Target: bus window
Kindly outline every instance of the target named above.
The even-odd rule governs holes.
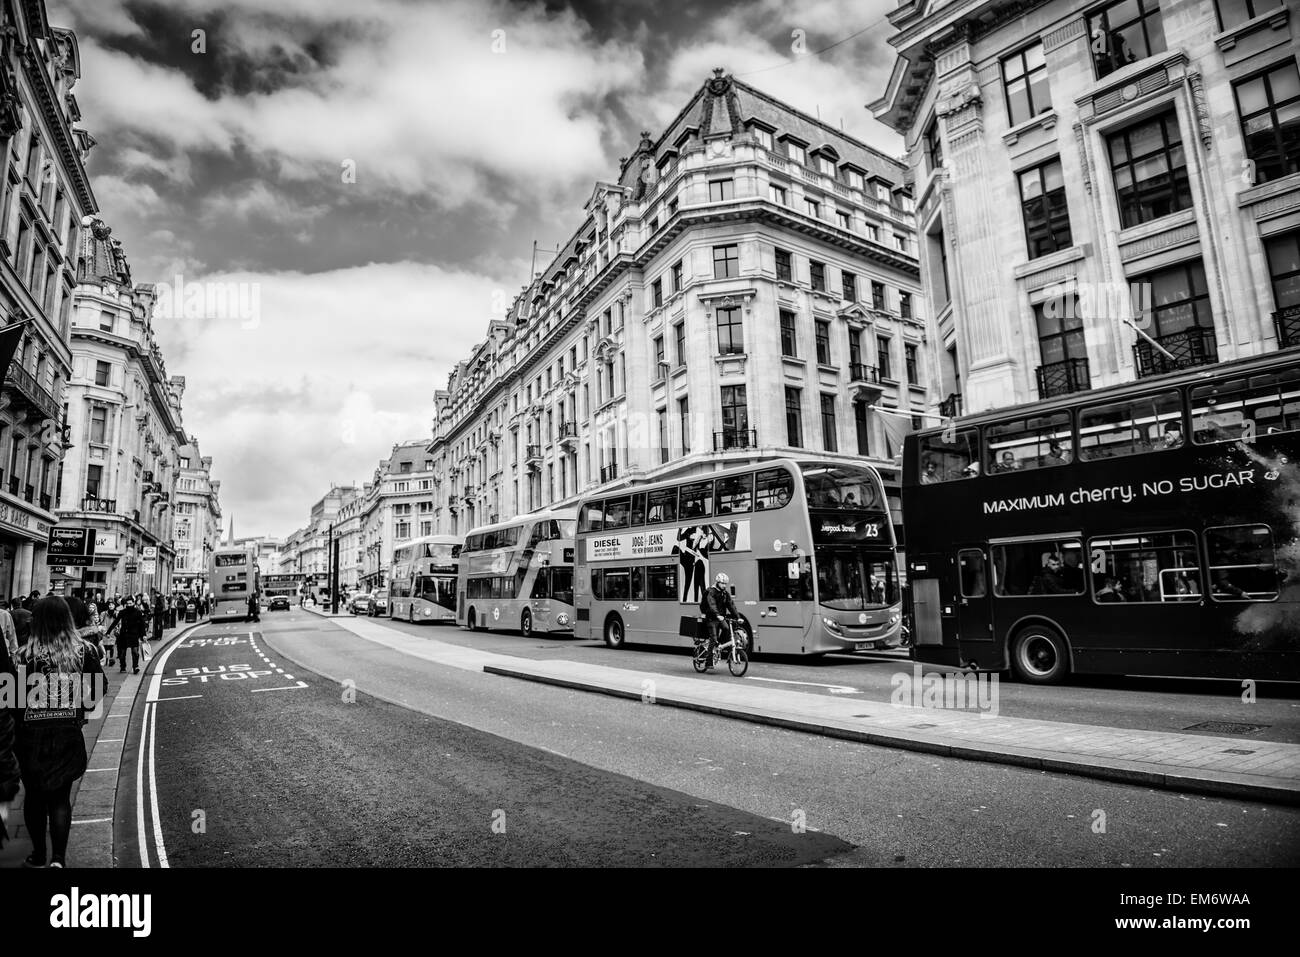
[[[648,505],[647,524],[676,522],[677,517],[677,487],[649,491],[647,500]]]
[[[721,478],[716,481],[717,514],[721,515],[746,512],[750,512],[753,495],[753,472],[742,475]]]
[[[1043,539],[995,545],[992,549],[994,572],[994,594],[1001,597],[1032,595],[1078,595],[1084,592],[1084,574],[1080,564],[1081,547],[1078,540]]]
[[[764,601],[811,601],[813,597],[811,563],[807,558],[800,560],[796,558],[775,558],[758,560],[759,580],[759,600]]]
[[[1182,403],[1178,391],[1171,391],[1124,402],[1086,408],[1080,414],[1079,435],[1080,455],[1083,460],[1094,460],[1181,447],[1183,442]]]
[[[987,473],[1004,473],[1067,464],[1071,439],[1071,423],[1068,411],[999,423],[987,426],[985,435],[988,459]]]
[[[950,432],[937,433],[921,437],[918,444],[920,456],[920,483],[926,485],[974,477],[979,474],[979,438],[977,429],[955,429]]]
[[[1190,531],[1128,534],[1121,538],[1090,539],[1088,550],[1092,574],[1092,595],[1097,603],[1148,603],[1198,601],[1201,594],[1200,581],[1201,577],[1195,537]]]
[[[592,569],[591,574],[592,598],[596,600],[603,600],[603,574],[601,569]]]
[[[677,594],[676,577],[677,565],[656,565],[647,567],[647,600],[677,601]]]
[[[1257,436],[1271,435],[1300,430],[1300,367],[1244,378],[1234,379],[1195,388],[1190,392],[1193,438],[1197,444],[1231,441],[1253,442]]]
[[[961,596],[969,598],[981,598],[986,596],[987,590],[987,575],[985,557],[983,551],[976,549],[958,551],[958,559],[960,575]]]
[[[550,593],[552,598],[564,604],[573,604],[573,569],[569,567],[557,567],[550,569]]]
[[[540,568],[537,572],[533,585],[530,597],[533,599],[541,599],[549,597],[548,593],[549,585],[549,569],[545,568]]]
[[[604,529],[603,502],[586,502],[582,508],[579,524],[582,531],[600,531]]]
[[[607,601],[628,601],[630,596],[629,581],[629,572],[628,568],[612,569],[604,569],[603,582],[604,593],[603,599]]]
[[[635,566],[630,569],[631,577],[631,599],[638,601],[645,600],[645,568],[642,566]]]
[[[499,577],[491,579],[491,592],[488,597],[499,599],[503,597],[504,588],[503,586],[504,580]]]
[[[604,530],[620,529],[629,527],[631,507],[631,498],[608,499],[605,504],[605,519]]]
[[[713,500],[713,481],[704,481],[693,483],[685,484],[680,487],[680,520],[711,516]]]
[[[756,475],[756,509],[775,509],[783,507],[792,497],[793,481],[788,471],[782,468],[760,470]]]
[[[1278,598],[1278,580],[1275,551],[1271,530],[1265,525],[1240,525],[1206,529],[1205,536],[1211,596],[1218,602],[1245,601],[1272,601]]]
[[[872,474],[864,469],[817,466],[804,466],[802,471],[808,504],[812,508],[847,509],[881,509],[885,506],[880,502]]]
[[[646,513],[646,493],[637,493],[632,496],[632,505],[630,521],[631,526],[638,527],[645,525]]]

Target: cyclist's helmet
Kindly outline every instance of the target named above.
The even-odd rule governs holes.
[[[714,585],[729,585],[730,581],[729,576],[725,573],[720,572],[715,576]]]

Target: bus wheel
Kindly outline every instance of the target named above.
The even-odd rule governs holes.
[[[604,639],[607,646],[613,649],[621,648],[624,644],[625,640],[624,624],[618,615],[611,615],[606,622],[604,632]]]
[[[1060,634],[1050,627],[1039,625],[1029,625],[1015,636],[1012,654],[1012,668],[1017,677],[1027,683],[1044,685],[1057,684],[1063,681],[1069,670],[1068,646]]]
[[[520,627],[521,635],[525,638],[531,638],[533,632],[531,612],[527,609],[522,612]]]

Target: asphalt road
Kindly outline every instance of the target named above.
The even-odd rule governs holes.
[[[852,846],[852,850],[823,858],[828,865],[927,866],[1294,866],[1300,863],[1300,810],[1167,792],[1004,766],[892,750],[435,665],[358,638],[309,613],[296,611],[264,617],[265,646],[295,662],[294,675],[308,674],[297,663],[310,666],[312,683],[331,684],[335,696],[354,686],[361,702],[373,695],[431,717],[458,722],[529,749],[576,762],[567,765],[682,796],[683,806],[728,807],[751,823],[741,831],[769,822],[788,832],[800,826]],[[519,637],[478,635],[468,642],[484,647],[502,640],[524,645]],[[297,746],[276,759],[292,774],[299,763]],[[603,818],[588,804],[577,811],[595,828]],[[659,826],[636,818],[640,841]],[[457,632],[430,628],[424,633],[440,639]],[[539,653],[562,642],[533,640]],[[638,660],[611,652],[603,660]],[[698,859],[718,863],[711,848]],[[668,655],[681,673],[686,660]],[[607,799],[600,793],[587,799],[599,805]],[[376,765],[374,782],[386,779]],[[485,767],[491,781],[505,781]],[[409,773],[400,765],[387,775]]]
[[[777,866],[816,863],[851,850],[846,842],[706,799],[574,761],[559,754],[397,706],[304,672],[267,648],[256,626],[212,625],[188,637],[164,660],[149,703],[134,714],[117,807],[119,866],[251,866],[619,866]],[[326,632],[336,640],[344,633],[311,615],[264,619],[263,626],[310,645]]]
[[[1138,730],[1202,733],[1220,736],[1235,734],[1222,724],[1254,729],[1238,733],[1242,739],[1300,743],[1300,686],[1281,683],[1256,684],[1254,702],[1246,702],[1241,682],[1121,677],[1077,678],[1066,686],[1038,687],[1007,680],[999,682],[999,713],[1005,716],[1080,723]],[[538,635],[526,640],[514,632],[470,632],[448,624],[416,624],[375,618],[403,632],[495,652],[536,659],[559,658],[616,667],[694,677],[687,651],[644,646],[612,650],[599,641],[578,640],[571,637]],[[881,652],[806,658],[758,657],[744,680],[773,683],[776,688],[888,703],[896,676],[911,676],[913,665],[904,649]],[[696,677],[704,681],[735,680],[724,674]],[[1206,722],[1213,725],[1202,731],[1188,730]]]

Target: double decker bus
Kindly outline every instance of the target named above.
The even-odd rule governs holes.
[[[253,549],[240,546],[217,547],[212,553],[209,566],[209,591],[212,601],[210,619],[215,621],[224,618],[245,618],[248,613],[248,596],[258,594],[260,587],[259,571],[256,561],[256,554]]]
[[[938,665],[1014,672],[1021,680],[1048,685],[1074,673],[1300,680],[1300,349],[1154,377],[1131,383],[974,415],[907,436],[904,447],[903,506],[916,660]]]
[[[807,655],[860,650],[898,642],[902,607],[893,526],[883,485],[875,469],[836,461],[776,460],[612,492],[580,504],[577,538],[576,592],[578,637],[601,637],[613,649],[628,643],[688,647],[693,643],[700,600],[718,572],[726,572],[754,652]]]
[[[277,596],[285,596],[295,605],[301,592],[304,575],[296,573],[285,573],[283,574],[268,574],[260,578],[262,595],[266,601]]]
[[[451,621],[455,619],[461,537],[446,535],[432,535],[419,538],[394,549],[389,591],[389,618],[404,619],[411,623]]]
[[[529,513],[508,521],[474,529],[467,534],[460,554],[457,623],[472,630],[518,630],[526,637],[537,631],[556,633],[572,632],[574,625],[573,573],[575,510],[561,509]]]

